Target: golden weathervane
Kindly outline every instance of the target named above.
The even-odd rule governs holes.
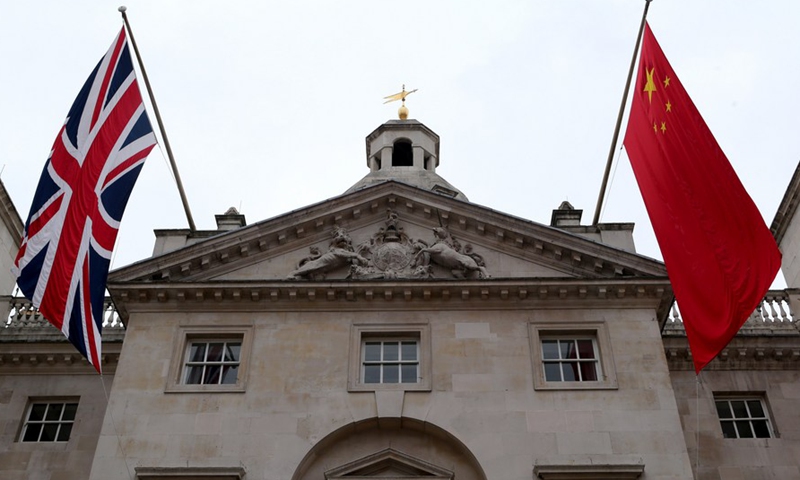
[[[384,104],[399,100],[401,100],[402,104],[398,111],[398,115],[401,120],[406,120],[408,117],[408,109],[405,105],[405,100],[407,96],[417,91],[419,89],[415,89],[410,91],[405,91],[405,85],[403,84],[401,92],[391,95],[384,97]]]

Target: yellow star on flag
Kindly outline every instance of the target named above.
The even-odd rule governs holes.
[[[671,112],[671,108],[672,106],[670,102],[671,101],[668,101],[665,106],[666,106],[666,110],[667,112]]]
[[[665,132],[667,128],[666,126],[666,122],[662,122],[661,124],[661,128],[660,128],[663,134]]]
[[[670,82],[670,77],[666,76],[664,80],[663,79],[664,86],[665,88],[669,86]]]
[[[654,69],[652,67],[649,71],[645,70],[647,78],[647,81],[643,91],[647,92],[649,101],[652,102],[652,93],[657,91],[655,83],[653,79]]]

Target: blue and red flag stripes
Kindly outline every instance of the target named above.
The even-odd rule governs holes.
[[[84,84],[72,106],[53,146],[37,187],[14,268],[19,288],[51,323],[59,329],[99,372],[104,295],[111,256],[123,211],[144,162],[156,141],[142,101],[124,27]]]

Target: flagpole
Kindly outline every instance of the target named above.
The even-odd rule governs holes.
[[[189,225],[191,233],[196,233],[196,228],[189,206],[178,169],[172,153],[170,145],[150,83],[129,23],[126,13],[126,6],[121,6],[117,9],[121,14],[137,59],[142,75],[157,121],[171,167],[173,171],[181,199]]]
[[[618,139],[626,103],[631,83],[644,28],[647,14],[651,0],[645,0],[645,5],[636,42],[622,99],[610,148],[602,182],[600,192],[598,198],[592,223],[593,227],[598,224],[601,210],[608,182],[608,180]]]

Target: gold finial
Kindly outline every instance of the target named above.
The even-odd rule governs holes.
[[[406,120],[408,117],[408,109],[405,105],[405,101],[406,97],[412,93],[416,92],[419,89],[415,89],[410,91],[405,91],[405,86],[403,83],[402,91],[396,94],[391,95],[384,97],[384,104],[399,100],[401,100],[402,104],[398,111],[398,115],[401,120]]]

